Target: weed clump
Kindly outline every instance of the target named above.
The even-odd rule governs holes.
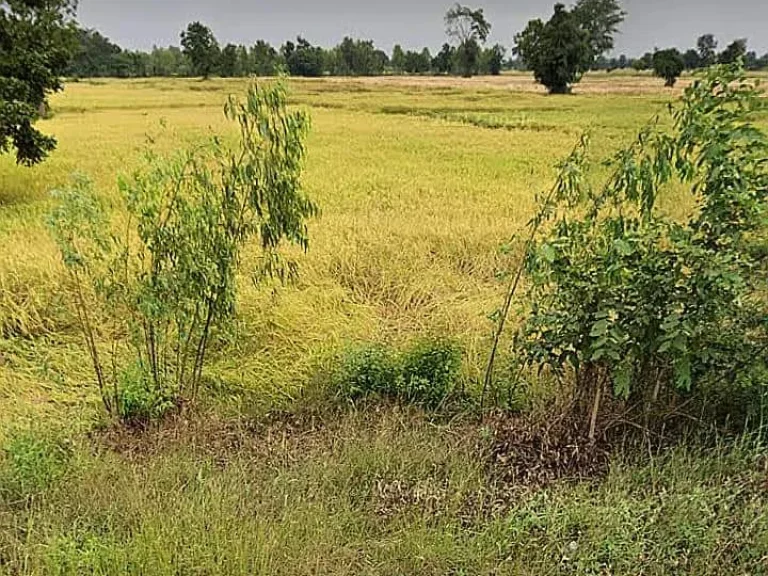
[[[457,343],[448,339],[426,339],[415,343],[400,353],[379,344],[365,345],[350,348],[343,352],[338,366],[332,379],[336,397],[352,401],[372,397],[396,399],[431,410],[439,408],[453,392],[461,367],[462,350]]]
[[[22,501],[37,494],[44,492],[64,476],[67,471],[72,452],[66,441],[52,432],[42,431],[34,429],[25,429],[12,433],[4,449],[0,449],[0,499],[7,499],[11,501]]]

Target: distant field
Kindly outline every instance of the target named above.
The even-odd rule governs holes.
[[[507,482],[504,459],[493,460],[493,448],[503,441],[504,422],[487,425],[460,414],[449,422],[410,408],[385,405],[282,414],[313,385],[319,366],[350,341],[375,341],[400,346],[426,334],[450,335],[464,344],[464,386],[477,386],[492,330],[488,315],[499,306],[503,290],[496,273],[521,257],[518,235],[535,210],[535,194],[551,187],[556,164],[588,130],[596,161],[624,145],[687,84],[668,91],[651,75],[590,74],[571,96],[547,97],[528,75],[512,74],[494,78],[402,78],[290,80],[292,104],[307,109],[313,118],[305,185],[323,212],[311,225],[309,253],[298,256],[301,276],[294,286],[255,289],[244,274],[236,329],[226,344],[217,346],[206,375],[216,388],[199,412],[167,422],[142,434],[96,426],[99,404],[89,360],[62,285],[63,269],[44,223],[52,204],[49,193],[78,172],[88,174],[105,200],[116,206],[118,175],[131,171],[148,141],[165,152],[227,129],[221,110],[228,95],[244,93],[245,80],[105,80],[71,83],[52,102],[52,118],[39,123],[60,145],[48,161],[33,169],[16,167],[8,154],[0,158],[0,574],[400,575],[683,574],[768,574],[768,463],[765,447],[746,438],[737,446],[696,444],[661,451],[617,452],[600,472],[536,487]],[[662,203],[673,214],[685,215],[692,206],[672,189]],[[504,256],[498,248],[512,240],[512,251]]]

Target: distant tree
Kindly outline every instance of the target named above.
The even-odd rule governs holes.
[[[664,50],[658,51],[653,55],[653,69],[655,75],[664,79],[666,87],[673,87],[685,68],[685,63],[682,54],[675,48],[672,48]]]
[[[281,64],[281,58],[277,51],[267,42],[262,40],[258,40],[255,45],[251,48],[249,58],[252,64],[252,73],[258,76],[274,76]]]
[[[693,70],[697,69],[701,67],[701,59],[699,53],[693,49],[689,49],[683,54],[683,58],[684,64],[686,70]]]
[[[622,10],[619,0],[577,0],[571,12],[580,27],[588,33],[591,52],[591,56],[593,60],[610,51],[614,48],[614,37],[627,14]]]
[[[483,74],[492,75],[500,75],[502,68],[506,49],[498,43],[492,47],[482,51],[481,58],[480,69]]]
[[[118,56],[122,53],[122,49],[95,30],[85,29],[78,29],[76,33],[77,45],[66,72],[67,76],[82,77],[98,77],[119,76],[115,73],[119,59]]]
[[[189,74],[190,69],[189,64],[187,59],[178,47],[172,46],[166,48],[153,47],[150,57],[151,75],[163,77],[172,76],[184,76]]]
[[[491,24],[486,20],[482,9],[475,10],[457,3],[447,12],[444,18],[447,36],[457,42],[455,58],[458,71],[464,76],[469,77],[476,73],[479,65],[480,45],[485,43],[491,29]]]
[[[747,39],[737,39],[726,47],[723,52],[719,55],[718,60],[720,64],[731,64],[736,62],[736,61],[745,57],[747,52]]]
[[[253,74],[253,69],[254,67],[247,48],[242,45],[238,45],[236,51],[236,60],[235,75],[239,77],[245,77]]]
[[[450,74],[453,68],[454,54],[455,50],[450,44],[445,43],[438,54],[433,58],[431,66],[434,73],[439,74]]]
[[[392,67],[396,73],[400,73],[404,72],[405,68],[405,54],[402,48],[399,44],[396,44],[393,49],[392,54],[390,61]]]
[[[697,41],[697,47],[700,60],[700,67],[707,67],[715,64],[717,57],[717,51],[718,43],[713,34],[706,34],[699,37]]]
[[[15,149],[17,163],[30,166],[43,160],[56,147],[56,140],[34,128],[34,124],[45,111],[49,95],[62,89],[61,77],[64,73],[76,46],[76,30],[74,22],[75,0],[3,0],[0,4],[0,155]]]
[[[219,45],[211,29],[199,22],[194,22],[189,24],[186,30],[181,32],[181,43],[184,53],[190,60],[194,74],[207,79],[215,70],[219,56]]]
[[[653,58],[654,54],[650,52],[646,52],[643,56],[633,61],[632,65],[634,69],[639,71],[648,70],[653,68]]]
[[[311,77],[318,77],[323,75],[325,68],[325,57],[324,50],[320,47],[314,46],[303,37],[299,36],[295,45],[290,41],[285,43],[281,49],[281,52],[285,60],[289,72],[292,76]]]
[[[346,36],[341,43],[333,50],[333,59],[332,69],[333,73],[338,75],[369,76],[381,74],[388,60],[386,54],[376,48],[371,40],[354,40]]]
[[[237,76],[238,58],[237,46],[233,44],[229,43],[222,50],[219,59],[218,66],[219,72],[222,77],[229,78]]]
[[[545,86],[551,94],[565,94],[570,92],[571,85],[579,81],[584,72],[588,70],[593,60],[594,53],[589,32],[581,27],[578,19],[561,4],[556,4],[552,18],[546,24],[538,19],[530,21],[525,30],[515,36],[516,46],[514,51],[523,61],[528,69],[532,70],[537,81]]]
[[[404,66],[405,72],[412,74],[425,74],[429,72],[431,68],[431,56],[428,49],[426,47],[422,52],[410,51],[405,52],[405,64]]]

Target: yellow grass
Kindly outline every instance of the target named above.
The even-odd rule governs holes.
[[[535,209],[534,194],[551,186],[554,163],[568,151],[583,130],[592,131],[597,156],[618,148],[674,95],[650,76],[601,76],[588,77],[572,97],[547,97],[534,87],[529,76],[517,75],[466,80],[417,78],[292,80],[292,102],[309,110],[313,122],[305,184],[322,209],[322,216],[311,224],[311,251],[300,258],[301,278],[297,285],[270,291],[243,282],[239,329],[232,347],[213,361],[210,374],[232,385],[268,392],[268,398],[298,395],[319,358],[352,339],[383,340],[398,343],[432,331],[458,336],[467,347],[467,376],[476,377],[485,354],[491,326],[486,316],[498,306],[502,290],[494,274],[505,264],[497,248],[521,230]],[[43,221],[51,205],[48,193],[78,171],[89,175],[105,198],[116,200],[116,177],[134,166],[149,137],[165,150],[227,128],[221,110],[227,95],[244,92],[244,81],[146,80],[72,83],[52,100],[53,118],[39,123],[42,130],[57,137],[60,146],[47,162],[33,169],[16,167],[8,154],[0,160],[0,326],[5,337],[0,347],[0,425],[41,414],[65,416],[94,396],[88,365],[62,285],[62,270]]]

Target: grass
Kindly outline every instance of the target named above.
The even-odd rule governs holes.
[[[487,315],[499,305],[503,288],[495,273],[520,255],[517,243],[506,257],[498,248],[521,230],[535,209],[534,194],[551,186],[555,162],[567,153],[582,130],[590,130],[597,157],[620,147],[675,94],[648,76],[589,76],[573,97],[545,97],[522,75],[470,80],[413,78],[291,81],[293,102],[310,110],[313,122],[305,184],[323,211],[311,225],[311,250],[300,258],[299,283],[275,290],[256,290],[244,277],[239,319],[225,348],[218,348],[206,375],[216,387],[215,401],[191,422],[174,422],[138,438],[86,433],[99,423],[98,403],[88,361],[63,284],[63,271],[44,225],[50,190],[65,183],[73,171],[88,173],[105,199],[116,199],[116,176],[136,165],[140,150],[149,139],[165,150],[226,127],[221,112],[226,95],[243,91],[243,81],[146,80],[73,83],[53,99],[53,117],[40,125],[59,139],[59,148],[46,163],[33,169],[17,168],[6,154],[0,163],[0,447],[0,573],[17,574],[722,574],[768,573],[768,531],[764,451],[758,446],[678,449],[635,463],[618,454],[606,479],[518,491],[500,481],[487,453],[494,439],[488,430],[462,420],[438,425],[419,413],[385,408],[318,416],[314,423],[259,425],[260,415],[286,407],[310,393],[320,367],[351,342],[379,342],[402,347],[429,334],[457,339],[464,347],[463,383],[471,388],[482,370],[491,328]],[[672,190],[666,201],[670,210],[683,212],[691,208]]]

